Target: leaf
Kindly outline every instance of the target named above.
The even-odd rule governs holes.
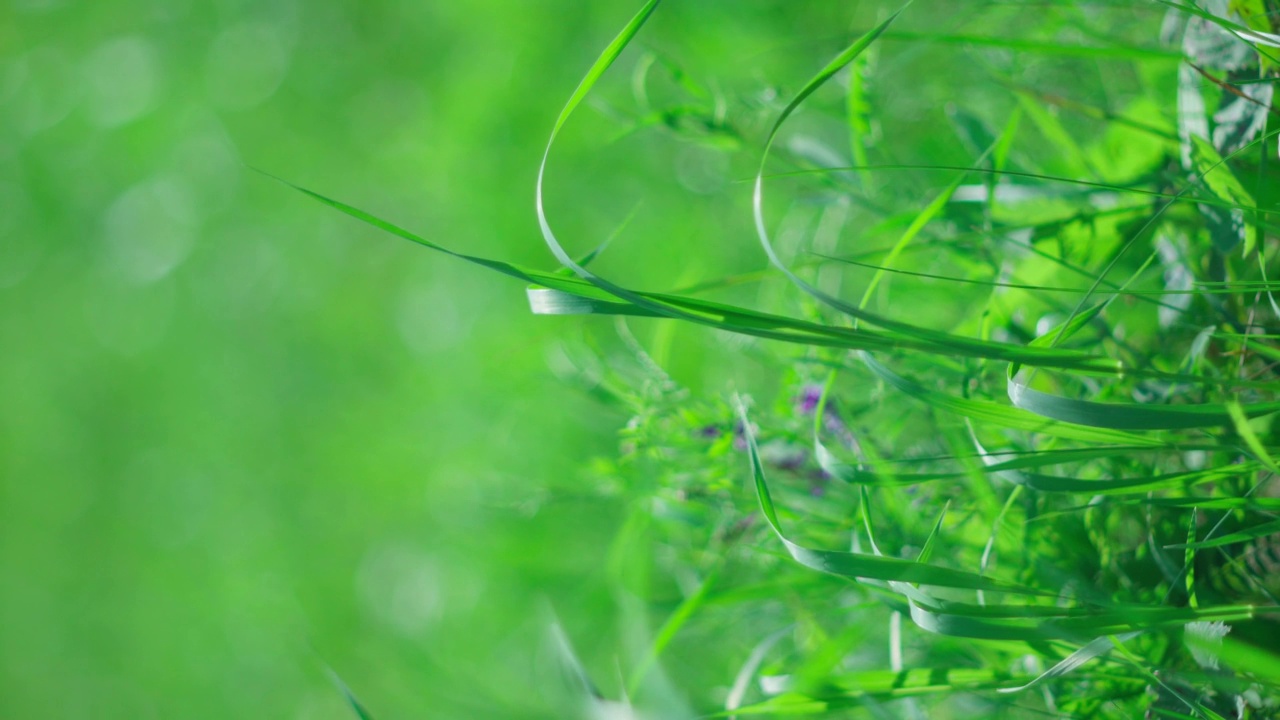
[[[1164,443],[1160,440],[1095,426],[1084,425],[1071,421],[1040,416],[1022,409],[952,395],[927,388],[890,370],[866,353],[861,353],[860,358],[878,376],[897,389],[937,409],[955,413],[976,421],[990,422],[1000,426],[1088,442],[1148,446],[1159,446]]]
[[[1027,595],[1046,595],[1046,593],[1009,582],[983,577],[978,574],[911,561],[852,552],[830,551],[807,548],[790,540],[783,531],[770,494],[754,436],[744,408],[740,406],[739,412],[747,442],[751,469],[761,513],[793,559],[811,569],[853,579],[870,579],[888,582],[903,582],[942,587],[977,589]]]
[[[1054,326],[1048,331],[1032,340],[1028,345],[1036,347],[1051,347],[1061,342],[1069,339],[1091,322],[1107,307],[1108,303],[1103,302],[1075,314],[1066,320]],[[1017,363],[1010,363],[1007,373],[1008,380],[1012,381],[1016,376],[1021,366]]]
[[[1232,420],[1226,404],[1213,403],[1174,405],[1103,403],[1069,398],[1044,392],[1031,388],[1019,376],[1008,381],[1008,395],[1014,406],[1044,417],[1085,426],[1129,431],[1136,430],[1175,430],[1225,426],[1232,424]],[[1246,414],[1251,418],[1280,411],[1280,401],[1252,403],[1247,406]]]
[[[1105,654],[1115,648],[1116,643],[1122,643],[1141,635],[1141,630],[1122,634],[1114,638],[1107,636],[1096,638],[1029,682],[1019,687],[998,689],[999,693],[1013,693],[1026,691],[1044,682],[1062,677],[1074,671],[1092,660]]]
[[[1183,544],[1164,546],[1169,549],[1199,549],[1219,547],[1246,542],[1277,533],[1280,533],[1280,520],[1270,521],[1236,532],[1202,541]]]
[[[1231,205],[1231,209],[1216,208],[1201,204],[1200,209],[1207,219],[1214,244],[1220,252],[1228,252],[1243,240],[1245,255],[1251,253],[1257,243],[1257,231],[1254,226],[1245,223],[1244,211],[1253,209],[1255,205],[1253,198],[1236,177],[1222,157],[1209,141],[1194,135],[1191,139],[1191,151],[1192,167],[1215,197]]]

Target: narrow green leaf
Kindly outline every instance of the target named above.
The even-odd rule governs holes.
[[[976,421],[988,422],[1010,428],[1088,442],[1158,447],[1164,443],[1160,440],[1095,426],[1082,425],[1070,421],[1045,417],[1017,408],[955,396],[927,388],[890,370],[866,353],[860,353],[861,359],[875,374],[897,389],[937,409],[951,412]]]
[[[984,577],[977,574],[910,561],[851,552],[828,551],[808,548],[793,542],[784,534],[769,491],[762,462],[744,408],[739,408],[745,431],[751,468],[761,513],[791,556],[799,563],[812,569],[848,578],[903,582],[942,587],[995,591],[1034,596],[1048,594],[1016,584]]]
[[[1240,531],[1198,542],[1165,546],[1169,549],[1199,549],[1219,547],[1252,541],[1258,538],[1280,533],[1280,519],[1260,524]]]
[[[373,716],[362,704],[351,689],[341,678],[337,673],[330,668],[328,672],[330,679],[339,690],[348,704],[360,720],[373,720]]]
[[[1014,693],[1026,691],[1045,682],[1068,675],[1089,662],[1111,651],[1117,642],[1123,643],[1140,635],[1141,630],[1122,634],[1114,638],[1110,637],[1099,637],[1091,641],[1049,669],[1026,684],[1016,687],[998,689],[999,693]]]
[[[1226,404],[1212,403],[1177,405],[1103,403],[1073,399],[1036,390],[1027,386],[1025,382],[1016,377],[1008,381],[1008,395],[1014,406],[1044,417],[1091,427],[1121,430],[1174,430],[1224,426],[1233,423]],[[1280,411],[1280,402],[1251,403],[1245,413],[1250,418]]]

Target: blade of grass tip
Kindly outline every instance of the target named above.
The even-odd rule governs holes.
[[[1020,107],[1015,107],[1011,113],[1002,131],[993,148],[991,169],[998,172],[1004,171],[1008,163],[1014,140],[1021,123],[1023,112]]]
[[[846,113],[850,134],[850,144],[851,154],[855,165],[865,165],[869,162],[867,153],[866,138],[871,135],[870,109],[866,91],[866,75],[869,68],[869,56],[865,56],[852,64],[846,96]],[[863,193],[869,195],[872,191],[870,174],[864,170],[858,173]]]
[[[944,506],[930,533],[927,537],[917,558],[917,561],[923,563],[928,561],[934,549],[936,540],[940,534],[942,526],[950,507],[950,499],[944,503]]]
[[[885,273],[885,269],[893,263],[902,252],[927,224],[933,220],[947,205],[969,173],[965,172],[959,175],[918,214],[889,252],[881,261],[881,268],[875,271],[865,290],[858,307],[866,308]],[[993,150],[994,146],[988,147],[975,163],[980,165]]]
[[[991,532],[985,544],[979,565],[979,574],[986,574],[993,556],[996,543],[1006,515],[1021,496],[1022,485],[1015,485],[993,523]],[[980,590],[977,594],[978,605],[986,605],[985,593]],[[970,424],[969,428],[972,435],[972,428]]]
[[[850,349],[877,347],[884,349],[910,347],[913,343],[867,332],[855,334],[844,328],[836,328],[693,298],[649,293],[637,294],[622,290],[624,298],[601,289],[601,284],[454,251],[362,210],[258,170],[262,174],[348,216],[388,233],[436,251],[539,286],[528,290],[531,307],[536,314],[583,314],[587,313],[674,317],[735,333],[787,342]],[[935,348],[916,345],[917,349],[928,351]],[[635,301],[631,306],[619,300]]]
[[[769,651],[793,628],[789,626],[778,630],[767,636],[754,647],[750,655],[737,674],[725,701],[725,709],[729,720],[737,720],[737,715],[731,713],[741,707],[752,678],[757,674]]]
[[[1092,321],[1107,307],[1107,303],[1101,303],[1079,313],[1053,327],[1047,332],[1033,339],[1028,344],[1032,346],[1047,346],[1055,342],[1060,342],[1070,338]],[[1010,363],[1007,375],[1007,380],[1013,380],[1022,366],[1017,363]]]
[[[1115,637],[1107,636],[1096,638],[1074,652],[1034,679],[1024,685],[1008,688],[1000,688],[996,692],[1006,694],[1019,693],[1033,688],[1045,682],[1065,676],[1081,667],[1094,659],[1106,654],[1116,647],[1116,643],[1123,643],[1140,635],[1143,631],[1132,631]]]
[[[858,553],[818,550],[807,548],[791,541],[784,533],[766,481],[764,469],[744,405],[740,399],[736,402],[747,442],[749,461],[761,513],[793,559],[809,568],[847,578],[892,581],[962,589],[981,589],[1033,596],[1051,596],[1052,594],[1036,590],[1014,583],[981,577],[973,573],[887,557],[871,556]]]
[[[606,702],[604,696],[590,677],[583,666],[560,622],[548,605],[548,611],[552,618],[548,627],[553,647],[561,669],[591,702],[598,703]]]
[[[1264,283],[1263,287],[1273,312],[1278,317],[1280,317],[1280,303],[1278,303],[1272,291],[1270,283],[1267,278],[1266,271],[1266,265],[1265,248],[1259,248],[1258,254],[1258,258],[1260,273]]]
[[[627,685],[628,696],[633,696],[637,693],[645,677],[674,637],[685,624],[705,603],[718,578],[724,555],[720,554],[716,565],[700,584],[695,592],[689,596],[680,604],[663,625],[654,639],[648,652],[632,673]]]
[[[1090,638],[1181,626],[1193,621],[1243,621],[1255,617],[1260,610],[1254,606],[1218,606],[1198,609],[1127,604],[1104,610],[1082,607],[1052,607],[1028,605],[991,605],[984,607],[950,602],[940,607],[932,607],[912,601],[910,605],[911,616],[917,625],[926,631],[949,636],[1026,642],[1040,640],[1066,640],[1081,644]]]
[[[868,544],[874,556],[879,557],[884,557],[876,539],[872,515],[874,506],[871,500],[870,488],[865,483],[859,487],[859,512],[863,521],[864,530],[868,539]],[[909,603],[913,601],[925,604],[934,604],[936,600],[924,592],[916,585],[910,583],[892,580],[882,583],[872,583],[881,586],[885,586],[906,598]]]
[[[843,305],[840,301],[811,286],[794,274],[778,256],[769,237],[763,214],[763,185],[766,166],[770,151],[784,122],[809,96],[844,67],[854,60],[888,29],[897,18],[910,4],[910,0],[904,5],[837,55],[792,98],[773,123],[767,136],[755,180],[753,192],[753,211],[758,238],[768,259],[792,281],[808,293],[834,306]]]
[[[579,312],[612,312],[620,314],[648,314],[652,312],[642,308],[629,308],[616,301],[620,298],[608,295],[595,286],[578,279],[455,251],[365,211],[262,171],[255,171],[309,197],[318,202],[373,227],[416,244],[514,278],[546,287],[530,289],[531,301],[556,314],[568,313],[568,308],[577,307]],[[567,297],[582,298],[582,304],[575,306]]]
[[[338,689],[343,696],[348,705],[352,708],[356,715],[361,720],[373,720],[373,716],[362,704],[350,688],[332,668],[326,667],[327,673],[331,681]]]
[[[1280,467],[1273,458],[1252,428],[1249,424],[1247,415],[1240,403],[1233,401],[1226,404],[1226,408],[1237,433],[1254,455],[1257,460],[1273,473],[1280,474]]]
[[[537,176],[535,199],[535,207],[542,236],[549,250],[563,266],[569,268],[580,278],[600,289],[645,310],[659,315],[764,337],[802,341],[807,338],[796,338],[780,332],[764,332],[761,328],[710,320],[706,315],[686,309],[690,307],[720,308],[722,313],[727,310],[752,320],[763,319],[763,315],[681,298],[659,297],[635,292],[611,282],[591,272],[573,260],[559,241],[551,227],[545,211],[544,192],[546,170],[552,148],[565,123],[585,96],[635,36],[656,8],[660,0],[649,0],[602,53],[579,84],[559,115],[548,140]],[[806,329],[832,330],[821,326],[814,326]],[[847,338],[846,343],[860,344],[853,338]],[[793,330],[797,323],[791,323]]]
[[[618,238],[634,219],[642,204],[637,202],[623,219],[615,228],[606,239],[584,256],[577,261],[578,265],[585,267],[597,258],[614,240]],[[573,270],[567,267],[563,267],[556,271],[558,274],[573,275]]]
[[[546,213],[544,199],[545,175],[551,151],[564,125],[585,97],[638,33],[659,5],[660,0],[649,0],[632,18],[600,55],[579,83],[558,116],[548,139],[538,171],[535,190],[535,208],[543,240],[553,255],[562,265],[587,282],[638,306],[663,316],[699,321],[703,319],[663,303],[657,303],[592,273],[572,258],[560,242],[551,227]]]

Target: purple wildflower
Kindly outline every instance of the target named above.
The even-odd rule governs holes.
[[[823,386],[814,384],[810,384],[803,387],[800,394],[798,405],[798,411],[804,415],[809,415],[815,412],[821,400],[823,392]]]

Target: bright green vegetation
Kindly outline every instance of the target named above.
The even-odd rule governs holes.
[[[413,217],[392,222],[377,183],[348,194],[254,161],[350,219],[340,232],[380,230],[434,251],[432,258],[373,233],[314,271],[365,278],[369,286],[341,292],[312,332],[331,341],[299,354],[319,366],[356,352],[358,373],[319,373],[287,397],[324,418],[324,435],[258,449],[286,457],[281,490],[259,490],[292,522],[284,541],[257,540],[255,552],[288,555],[283,606],[268,612],[229,596],[206,607],[294,641],[229,674],[253,629],[207,660],[224,714],[388,717],[901,717],[1262,718],[1280,715],[1280,446],[1271,422],[1280,405],[1276,244],[1280,188],[1270,83],[1280,56],[1272,5],[1258,0],[1202,8],[1177,2],[930,3],[726,10],[651,0],[630,18],[610,16],[598,60],[581,53],[576,90],[568,73],[527,97],[566,96],[563,108],[503,118],[520,139],[420,175],[461,185],[499,159],[517,163],[470,225]],[[343,266],[369,256],[393,275],[410,261],[468,275],[433,274],[415,323],[483,315],[424,377],[445,387],[481,362],[484,385],[440,417],[464,451],[411,454],[413,402],[367,378],[370,372],[423,372],[385,360],[377,333],[361,337],[362,298],[380,298],[379,273]],[[56,616],[29,590],[13,590],[3,622],[44,617],[2,648],[21,711],[55,706],[24,659]],[[113,649],[140,663],[182,655],[147,637],[43,655],[47,673],[74,658],[100,674]],[[526,214],[509,246],[473,234],[494,228],[512,207]],[[512,325],[522,313],[498,274],[524,283],[538,330]],[[500,94],[472,61],[458,61],[459,90]],[[315,267],[314,239],[287,228],[280,243]],[[385,534],[371,560],[363,531],[419,521],[426,529]],[[169,688],[129,685],[129,694],[201,693],[188,679],[168,677]],[[430,485],[378,486],[419,466],[434,474]],[[624,422],[616,450],[602,443],[602,413]],[[39,552],[11,550],[28,537],[6,527],[6,554],[36,564]],[[328,700],[288,698],[330,682],[325,662],[339,675]],[[164,673],[125,669],[123,683],[166,682]],[[155,559],[132,568],[170,593]],[[367,401],[331,383],[356,378],[377,400]],[[548,349],[557,384],[525,356]],[[310,491],[313,472],[348,495]],[[594,435],[594,445],[549,439],[569,431]],[[133,614],[145,612],[128,594],[106,595]],[[62,578],[84,594],[88,567]],[[147,707],[164,716],[182,704],[162,699]],[[539,236],[560,267],[530,251]],[[469,473],[519,476],[472,484]],[[233,504],[221,544],[234,542]],[[14,567],[5,587],[37,569]],[[217,578],[252,584],[234,568]],[[253,503],[265,526],[282,521]],[[313,492],[300,511],[289,493]]]

